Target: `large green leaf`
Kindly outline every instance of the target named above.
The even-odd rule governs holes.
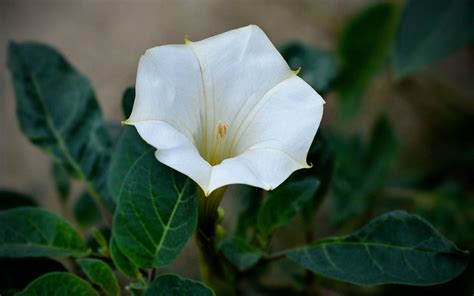
[[[290,222],[302,209],[304,205],[313,198],[320,184],[319,180],[313,177],[306,177],[305,179],[293,181],[291,178],[274,190],[269,192],[267,198],[259,210],[257,220],[257,226],[260,232],[264,237],[268,236],[279,227],[283,226]]]
[[[442,59],[457,49],[473,41],[474,39],[474,2],[471,0],[408,0],[402,14],[397,32],[394,56],[394,62],[395,68],[399,77],[409,74],[425,66],[436,62]]]
[[[15,295],[18,296],[48,296],[52,295],[59,296],[99,296],[99,294],[84,280],[71,273],[61,272],[52,272],[38,278],[29,285],[21,292]]]
[[[101,213],[93,199],[88,191],[83,191],[75,201],[73,208],[73,212],[75,219],[81,227],[86,228],[99,222],[101,218]]]
[[[200,282],[182,278],[176,275],[170,274],[160,276],[153,281],[145,291],[144,296],[185,296],[189,295],[200,296],[212,296],[214,295],[213,291]]]
[[[309,84],[317,91],[321,93],[328,91],[332,88],[339,72],[339,63],[334,54],[311,46],[300,42],[290,42],[280,47],[279,50],[292,69],[296,69],[300,68],[299,76]]]
[[[116,278],[111,268],[107,264],[100,260],[91,258],[83,258],[77,260],[81,268],[90,280],[93,283],[99,286],[103,290],[105,294],[112,296],[120,295],[120,287]]]
[[[13,209],[13,208],[29,206],[30,207],[37,206],[37,204],[32,197],[29,196],[24,194],[12,191],[6,190],[0,190],[0,211],[3,210]]]
[[[140,274],[140,273],[136,265],[129,260],[120,250],[117,245],[114,238],[112,237],[109,244],[109,248],[112,259],[116,267],[123,273],[129,277],[133,279],[139,278]]]
[[[394,211],[376,218],[357,232],[347,236],[324,239],[304,248],[292,250],[286,255],[289,259],[316,273],[343,281],[364,285],[372,285],[388,283],[393,283],[417,285],[431,285],[448,281],[461,273],[467,265],[469,256],[468,252],[460,250],[427,222],[423,219],[415,215],[411,215],[401,211]]]
[[[18,208],[0,212],[0,257],[52,257],[81,256],[86,255],[88,251],[82,237],[63,219],[54,214],[39,208],[28,208]]]
[[[114,225],[113,234],[118,247],[122,253],[138,266],[143,267],[157,267],[169,264],[175,259],[192,235],[196,226],[197,218],[197,209],[195,187],[192,181],[185,176],[157,161],[154,155],[154,149],[144,145],[134,128],[128,128],[119,143],[114,160],[125,158],[131,166],[122,166],[116,170],[124,169],[124,172],[113,172],[112,177],[120,182],[110,181],[109,186],[120,188],[118,197],[118,207],[114,217]],[[116,174],[124,177],[114,178]]]
[[[112,209],[114,204],[107,191],[106,178],[110,155],[111,142],[90,82],[78,72],[54,49],[43,44],[26,42],[28,43],[10,43],[8,51],[8,65],[12,75],[12,80],[17,100],[17,114],[22,130],[31,142],[39,147],[57,163],[63,165],[72,175],[80,178],[92,196]]]
[[[258,261],[264,254],[261,250],[257,249],[245,240],[239,237],[233,237],[220,242],[219,248],[226,258],[241,270],[248,268],[258,262]]]
[[[342,70],[339,87],[341,102],[341,110],[343,118],[348,118],[355,114],[359,108],[360,102],[367,88],[373,77],[390,56],[391,49],[397,25],[399,10],[397,6],[390,2],[379,2],[364,10],[349,21],[343,29],[339,40],[338,49],[339,54],[342,61]]]
[[[397,151],[398,146],[398,142],[387,118],[385,117],[380,117],[373,128],[368,145],[363,145],[359,138],[348,139],[334,139],[334,144],[337,156],[335,170],[331,187],[330,209],[332,222],[339,224],[349,220],[361,214],[367,210],[374,195],[381,187],[390,168]]]

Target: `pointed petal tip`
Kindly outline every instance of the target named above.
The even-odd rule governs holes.
[[[300,74],[301,68],[302,67],[298,67],[296,70],[292,70],[293,74],[296,76],[298,76],[299,72]]]
[[[184,37],[184,44],[186,44],[186,45],[191,43],[193,41],[190,41],[189,36],[186,34]]]

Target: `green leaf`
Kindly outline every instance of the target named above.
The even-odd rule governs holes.
[[[332,184],[330,204],[331,218],[332,222],[336,224],[340,224],[353,218],[367,210],[374,195],[381,187],[396,155],[398,148],[398,142],[387,118],[382,116],[377,121],[372,131],[369,143],[364,148],[359,138],[354,138],[349,140],[341,139],[335,145],[337,155],[335,171]]]
[[[470,43],[474,40],[474,2],[471,0],[432,0],[428,1],[412,0],[408,0],[402,14],[397,32],[394,56],[394,65],[398,76],[402,77],[412,73],[422,68],[427,65],[432,64],[444,58],[457,49]]]
[[[145,292],[143,296],[184,296],[188,295],[199,296],[212,296],[214,295],[213,291],[200,282],[182,278],[176,275],[170,274],[165,274],[167,275],[162,275],[155,279],[149,286]]]
[[[67,198],[70,192],[70,190],[71,184],[69,175],[65,168],[57,163],[53,163],[52,168],[52,173],[54,182],[56,189],[57,192],[62,202],[63,202],[68,199]]]
[[[5,268],[0,268],[0,295],[11,295],[23,289],[31,282],[37,278],[47,273],[57,271],[67,271],[63,265],[57,261],[47,258],[0,258],[0,266]]]
[[[111,268],[107,264],[102,261],[97,259],[87,258],[77,259],[78,263],[91,282],[97,285],[102,289],[105,294],[112,296],[120,295],[120,287],[116,278]]]
[[[251,245],[245,240],[241,238],[237,237],[232,237],[221,242],[219,248],[224,255],[227,259],[241,270],[245,270],[255,264],[264,254],[262,251],[256,248]]]
[[[136,279],[140,276],[140,273],[136,265],[132,262],[121,252],[116,243],[114,238],[112,237],[109,244],[109,248],[112,259],[115,265],[121,272],[129,277],[129,278]]]
[[[239,209],[237,220],[237,224],[234,232],[234,236],[240,237],[246,239],[250,239],[254,234],[254,230],[256,223],[257,219],[258,211],[262,202],[262,190],[256,187],[244,185],[240,185],[236,187],[236,196],[238,196],[236,208],[237,206]]]
[[[317,91],[321,93],[331,90],[339,72],[339,63],[335,55],[331,53],[301,42],[290,42],[280,47],[279,50],[291,68],[295,70],[301,68],[298,75],[314,88]]]
[[[156,160],[153,147],[144,146],[137,133],[132,127],[125,131],[116,151],[115,159],[125,158],[133,164],[124,168],[126,172],[113,172],[125,177],[116,179],[123,182],[111,185],[120,188],[118,198],[118,207],[114,217],[114,225],[113,234],[116,242],[121,252],[139,267],[159,267],[171,263],[181,251],[194,232],[197,220],[197,206],[195,190],[195,186],[190,179]]]
[[[18,296],[33,296],[44,295],[67,296],[73,295],[76,296],[99,296],[99,294],[84,280],[71,273],[61,272],[52,272],[38,278],[29,285],[21,292],[15,295]]]
[[[343,119],[347,119],[353,116],[357,112],[363,96],[369,84],[374,76],[389,57],[397,25],[399,13],[398,7],[394,4],[390,2],[379,2],[367,8],[350,20],[343,29],[339,40],[338,49],[339,55],[342,61],[342,72],[339,84],[341,114]]]
[[[88,251],[82,237],[63,219],[54,214],[39,208],[18,208],[0,212],[0,257],[6,257],[10,258],[19,257],[61,257],[72,256],[77,257],[85,255]]]
[[[124,115],[125,118],[129,118],[131,114],[135,97],[135,88],[136,87],[132,86],[127,88],[124,92],[122,96],[122,111]]]
[[[394,211],[375,218],[360,230],[348,236],[330,238],[319,241],[307,247],[290,251],[286,256],[291,260],[316,273],[343,281],[361,285],[373,285],[391,283],[418,285],[431,285],[446,282],[457,276],[464,270],[468,263],[469,253],[459,249],[425,220],[415,215],[411,215],[401,211]]]
[[[88,191],[83,191],[76,200],[74,204],[73,211],[75,219],[81,227],[86,228],[93,225],[97,223],[101,220],[101,213],[93,199]]]
[[[23,132],[31,142],[40,148],[57,163],[65,167],[69,173],[80,178],[93,197],[108,206],[109,209],[113,209],[113,202],[107,191],[106,178],[110,155],[111,143],[94,93],[89,81],[72,67],[56,50],[43,44],[28,42],[24,43],[10,43],[8,50],[8,63],[16,96],[17,106],[17,115]]]
[[[19,207],[24,207],[28,206],[30,207],[37,206],[37,204],[34,200],[34,199],[27,195],[20,193],[7,190],[0,190],[0,211],[11,209]]]
[[[276,189],[268,193],[268,197],[264,202],[258,213],[257,222],[257,226],[261,234],[266,237],[268,236],[279,227],[286,225],[290,222],[308,201],[312,199],[318,188],[320,183],[315,177],[308,177],[304,179],[295,181],[288,180]]]

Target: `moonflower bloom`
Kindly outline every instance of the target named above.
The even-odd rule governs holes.
[[[310,167],[306,161],[308,151],[321,121],[324,101],[318,94],[291,69],[265,34],[259,27],[253,25],[229,31],[194,43],[185,38],[185,44],[160,46],[147,50],[139,62],[136,84],[136,96],[131,116],[125,123],[134,125],[142,138],[156,149],[155,156],[162,163],[188,176],[198,184],[206,195],[221,187],[231,184],[246,184],[270,190],[278,186],[296,170]]]

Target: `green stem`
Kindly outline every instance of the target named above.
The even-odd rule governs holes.
[[[220,258],[217,248],[216,228],[218,220],[218,214],[217,210],[226,188],[220,188],[207,197],[202,190],[198,188],[198,203],[199,207],[198,226],[196,237],[196,241],[199,252],[199,267],[201,278],[207,285],[213,289],[217,296],[224,295],[234,295],[235,291],[232,284],[233,280],[229,276],[229,272]]]

